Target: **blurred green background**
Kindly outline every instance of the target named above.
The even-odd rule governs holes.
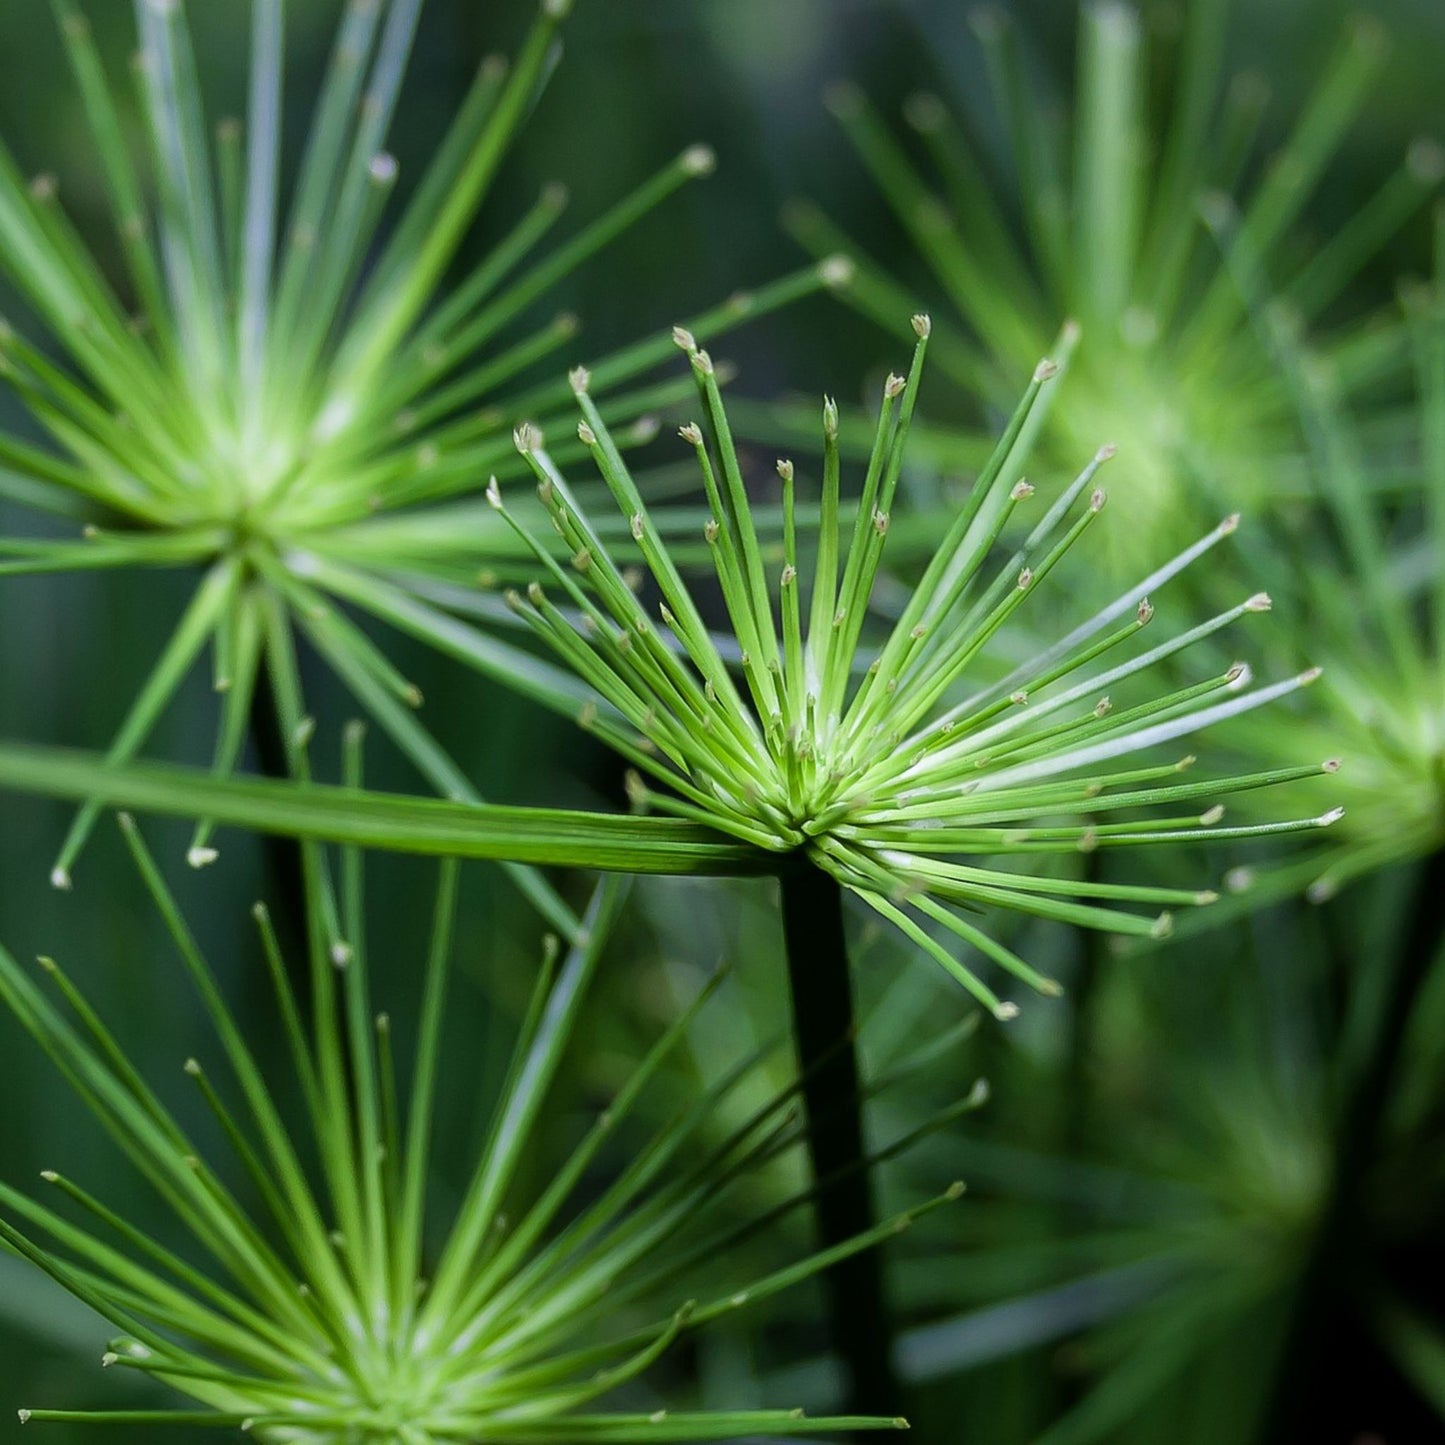
[[[1035,1003],[1015,1033],[985,1027],[940,1061],[920,1095],[879,1109],[879,1133],[898,1134],[982,1073],[994,1088],[991,1107],[888,1173],[887,1196],[899,1205],[963,1176],[971,1196],[894,1260],[918,1438],[943,1444],[1083,1441],[1399,1445],[1445,1438],[1442,1221],[1441,978],[1424,990],[1393,1107],[1410,1148],[1369,1160],[1384,1171],[1332,1270],[1349,1301],[1327,1340],[1306,1339],[1295,1309],[1334,1148],[1332,1089],[1351,989],[1399,948],[1412,879],[1402,869],[1359,885],[1323,909],[1292,903],[1146,956],[1123,959],[1059,929],[1035,929],[1032,953],[1086,984],[1073,1004]],[[929,296],[929,288],[820,98],[830,81],[851,78],[891,117],[918,86],[934,88],[996,143],[979,50],[960,0],[579,0],[563,63],[507,165],[487,214],[495,237],[549,179],[564,179],[585,218],[695,140],[715,145],[721,165],[570,280],[557,300],[584,320],[583,360],[801,263],[777,218],[786,200],[807,195]],[[53,894],[44,881],[68,812],[9,794],[0,799],[0,937],[17,957],[52,953],[80,975],[156,1078],[175,1080],[202,1027],[111,828],[84,857],[73,895]],[[175,578],[127,575],[5,581],[0,588],[0,736],[100,748],[108,741],[181,593]],[[739,964],[737,1035],[698,1045],[702,1073],[783,1017],[768,887],[657,883],[643,887],[563,1105],[602,1097],[621,1059],[673,1012],[687,982],[725,953]],[[1234,6],[1231,65],[1269,79],[1268,133],[1282,135],[1346,16],[1366,9],[1393,37],[1389,70],[1306,215],[1304,232],[1328,236],[1439,116],[1445,9],[1435,0],[1393,0],[1363,7],[1314,0]],[[616,771],[587,741],[407,643],[394,654],[427,696],[426,720],[489,797],[521,802],[618,800]],[[27,169],[59,176],[66,205],[98,247],[105,232],[94,159],[47,10],[40,0],[0,0],[0,130]],[[12,1405],[117,1400],[125,1383],[99,1374],[105,1328],[11,1260],[0,1263],[0,1442],[17,1432]],[[746,328],[723,344],[749,397],[829,390],[853,400],[904,350],[824,296]],[[272,1026],[245,919],[252,899],[276,887],[277,850],[226,834],[222,862],[202,876],[180,867],[185,829],[149,829],[253,1038]],[[429,0],[394,147],[404,167],[425,157],[483,53],[516,46],[531,0]],[[793,1301],[761,1334],[699,1340],[663,1375],[706,1399],[828,1404],[812,1295]],[[101,1173],[95,1133],[15,1025],[0,1018],[0,1173],[17,1184],[54,1165]],[[537,948],[537,924],[494,872],[468,871],[466,967],[474,1041],[508,1037]],[[417,864],[377,864],[377,993],[403,1015],[416,979],[430,873]],[[203,68],[218,115],[243,96],[244,5],[191,4]],[[1043,96],[1068,96],[1076,17],[1070,3],[1013,4]],[[290,116],[299,137],[337,7],[294,3]],[[154,755],[206,762],[214,702],[198,677],[150,745]],[[1355,285],[1350,304],[1382,301],[1429,256],[1425,220],[1388,242]],[[962,1001],[918,966],[889,1026],[917,1032]],[[901,945],[875,939],[859,956],[870,1000],[904,974]],[[448,1127],[465,1141],[501,1049],[481,1047],[475,1098],[452,1098]],[[110,0],[89,7],[111,56],[131,46],[129,6]],[[327,752],[349,712],[320,671],[309,678]],[[416,789],[416,779],[380,744],[371,749],[375,784]],[[1300,1391],[1341,1402],[1329,1420],[1283,1403]],[[114,1196],[143,1216],[152,1203],[119,1173]],[[1152,26],[1178,26],[1180,6],[1145,5]],[[0,533],[24,530],[26,517],[0,504]],[[20,426],[14,403],[0,388],[0,413]]]

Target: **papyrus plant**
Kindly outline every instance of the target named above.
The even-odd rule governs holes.
[[[1072,375],[1038,424],[1043,455],[1056,464],[1087,452],[1101,433],[1130,438],[1130,453],[1119,469],[1137,526],[1110,530],[1110,554],[1125,572],[1140,563],[1139,542],[1186,534],[1218,507],[1267,508],[1306,489],[1293,399],[1223,262],[1207,221],[1235,223],[1301,325],[1337,317],[1339,300],[1379,248],[1418,211],[1443,171],[1438,145],[1416,141],[1394,173],[1326,240],[1302,246],[1305,210],[1381,72],[1388,43],[1377,22],[1358,20],[1342,36],[1278,149],[1266,154],[1268,85],[1258,76],[1225,76],[1225,46],[1234,6],[1219,0],[1184,6],[1176,40],[1150,45],[1144,19],[1132,4],[1090,0],[1080,5],[1075,93],[1055,108],[1042,102],[1020,35],[1002,9],[982,9],[974,22],[988,60],[987,102],[1007,138],[1003,156],[994,156],[935,94],[915,94],[904,109],[913,144],[904,144],[853,85],[838,86],[828,103],[928,272],[921,283],[900,254],[881,262],[864,254],[817,207],[799,204],[788,213],[790,227],[811,249],[846,250],[858,268],[846,298],[890,330],[921,294],[949,303],[937,312],[936,365],[967,401],[1006,415],[1018,376],[1039,354],[1054,354]],[[1404,368],[1402,329],[1384,312],[1356,316],[1315,341],[1346,396]],[[947,469],[985,455],[989,439],[966,427],[932,432],[929,452]],[[1401,420],[1388,405],[1371,413],[1372,437],[1389,438]]]
[[[458,515],[455,502],[510,457],[514,417],[569,404],[565,386],[533,381],[531,368],[572,341],[577,322],[565,315],[537,326],[528,313],[585,260],[690,179],[712,169],[712,152],[695,146],[589,226],[548,251],[544,243],[566,205],[556,185],[452,285],[449,277],[503,160],[550,72],[570,0],[545,0],[514,62],[489,57],[397,217],[383,224],[399,166],[386,149],[423,0],[352,0],[342,18],[293,189],[284,194],[282,147],[286,0],[253,0],[249,99],[244,122],[208,118],[183,4],[134,0],[145,156],[131,155],[118,102],[78,0],[50,0],[70,57],[126,264],[118,286],[66,216],[53,176],[30,181],[0,144],[0,261],[29,313],[0,327],[0,379],[24,404],[46,443],[0,434],[0,495],[87,525],[82,535],[0,540],[0,573],[185,566],[200,570],[195,592],[116,735],[112,758],[134,757],[186,676],[209,647],[223,708],[214,766],[228,774],[240,754],[262,661],[289,658],[291,633],[306,638],[439,792],[474,799],[473,787],[413,716],[422,698],[348,613],[358,607],[450,651],[483,658],[542,689],[556,683],[524,655],[449,618],[407,589],[407,579],[505,572],[516,560],[486,507]],[[701,317],[704,327],[721,327],[820,284],[816,268]],[[668,389],[646,386],[615,395],[608,412],[620,428],[641,427]],[[665,336],[615,355],[602,369],[609,384],[624,384],[668,352]],[[60,852],[53,878],[62,886],[96,816],[85,808]],[[526,877],[523,884],[556,924],[569,926],[554,897]],[[198,866],[215,855],[204,823],[190,852]]]
[[[900,1230],[931,1206],[913,1210],[828,1255],[783,1264],[758,1280],[729,1279],[728,1255],[809,1200],[808,1188],[762,1213],[742,1206],[749,1174],[796,1148],[802,1130],[789,1086],[720,1137],[707,1132],[712,1113],[760,1062],[747,1055],[598,1183],[633,1128],[635,1106],[685,1037],[710,988],[662,1036],[578,1144],[531,1194],[517,1182],[548,1136],[543,1126],[562,1057],[575,1042],[626,886],[604,884],[585,915],[586,941],[549,950],[479,1153],[443,1229],[434,1186],[434,1121],[440,1097],[475,1084],[443,1051],[459,867],[443,864],[429,940],[418,939],[424,987],[408,1086],[386,1014],[373,1015],[365,938],[363,857],[353,849],[341,856],[339,899],[347,947],[339,964],[326,916],[325,859],[316,845],[305,846],[309,999],[298,998],[266,909],[255,909],[261,951],[277,996],[279,1037],[294,1069],[301,1117],[288,1120],[266,1050],[243,1033],[133,822],[122,819],[127,841],[213,1027],[213,1037],[184,1068],[215,1127],[193,1133],[136,1068],[70,976],[47,959],[38,978],[0,951],[0,996],[165,1205],[171,1225],[153,1236],[115,1211],[82,1179],[47,1171],[53,1204],[0,1184],[0,1237],[112,1323],[117,1332],[101,1363],[142,1374],[192,1402],[186,1408],[76,1412],[26,1406],[22,1421],[238,1426],[272,1440],[659,1442],[904,1427],[900,1419],[808,1419],[798,1410],[692,1413],[605,1399],[635,1382],[683,1332],[731,1315]]]

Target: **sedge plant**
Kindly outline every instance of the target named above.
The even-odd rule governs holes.
[[[713,991],[706,987],[642,1059],[610,1104],[537,1192],[518,1185],[541,1135],[559,1067],[576,1037],[627,886],[616,880],[600,886],[586,914],[583,941],[550,945],[470,1176],[440,1230],[434,1134],[440,1100],[469,1085],[443,1055],[460,868],[441,865],[409,1088],[403,1086],[389,1016],[372,1014],[364,916],[364,857],[353,848],[341,854],[339,896],[349,949],[338,966],[324,907],[329,860],[316,844],[305,845],[308,998],[299,997],[266,908],[257,905],[255,919],[301,1114],[289,1122],[266,1053],[245,1036],[134,822],[122,817],[125,838],[212,1027],[221,1069],[194,1058],[184,1068],[215,1128],[197,1134],[144,1078],[72,978],[50,959],[37,979],[0,951],[0,996],[166,1207],[172,1226],[152,1235],[67,1174],[45,1172],[55,1204],[0,1185],[0,1237],[116,1328],[102,1363],[188,1399],[186,1407],[82,1412],[26,1406],[22,1422],[237,1426],[269,1440],[663,1442],[907,1427],[899,1418],[808,1418],[799,1410],[669,1412],[639,1389],[610,1409],[683,1333],[763,1302],[834,1261],[896,1235],[933,1206],[918,1207],[828,1253],[781,1265],[754,1281],[728,1280],[728,1258],[809,1199],[809,1188],[762,1213],[737,1208],[749,1174],[800,1146],[794,1086],[771,1094],[718,1144],[692,1148],[717,1106],[760,1062],[750,1054],[668,1120],[599,1188],[597,1176],[630,1133],[639,1100],[668,1064]]]
[[[913,145],[905,145],[855,85],[839,85],[827,101],[928,275],[922,288],[899,255],[880,262],[864,252],[815,205],[800,202],[787,212],[788,228],[810,249],[843,250],[856,264],[845,298],[891,331],[920,293],[947,300],[938,324],[937,365],[969,407],[1007,416],[1017,375],[1042,353],[1066,362],[1074,379],[1038,421],[1041,453],[1055,464],[1085,452],[1102,431],[1136,440],[1123,472],[1137,526],[1110,532],[1111,576],[1137,567],[1139,539],[1184,535],[1221,503],[1253,512],[1307,491],[1292,395],[1260,339],[1203,218],[1231,217],[1302,326],[1336,322],[1315,341],[1347,396],[1378,392],[1403,374],[1406,350],[1402,330],[1386,308],[1338,323],[1339,301],[1371,258],[1420,211],[1445,169],[1439,146],[1423,139],[1412,144],[1398,169],[1323,244],[1301,245],[1303,213],[1384,68],[1388,41],[1376,22],[1357,20],[1340,39],[1278,149],[1264,155],[1266,85],[1258,76],[1226,77],[1225,50],[1234,6],[1223,0],[1185,6],[1176,40],[1150,46],[1144,18],[1131,4],[1092,0],[1079,6],[1076,86],[1057,112],[1041,103],[1019,35],[1002,9],[983,9],[973,23],[986,51],[989,105],[1008,142],[1002,158],[990,156],[936,94],[915,94],[904,110]],[[926,452],[946,471],[973,466],[988,451],[987,431],[967,424],[933,429]],[[1384,401],[1371,409],[1372,455],[1383,454],[1406,420]],[[790,408],[755,426],[792,437],[807,429],[807,419]],[[1372,465],[1378,484],[1399,483],[1398,472]]]
[[[570,0],[544,0],[514,62],[488,58],[393,223],[382,226],[400,167],[385,149],[422,11],[422,0],[352,0],[343,13],[292,192],[283,193],[283,88],[287,31],[286,0],[253,0],[246,122],[222,120],[212,137],[183,3],[134,0],[145,156],[133,156],[115,90],[78,0],[51,0],[89,126],[126,268],[118,285],[66,216],[53,176],[30,180],[0,144],[0,260],[29,316],[0,323],[0,381],[20,399],[44,441],[0,433],[0,495],[84,528],[78,534],[0,539],[0,574],[181,567],[200,572],[193,595],[124,718],[110,756],[132,758],[208,647],[222,710],[213,766],[223,776],[237,765],[268,658],[286,658],[303,637],[434,787],[447,796],[475,799],[474,787],[414,716],[422,698],[351,615],[357,610],[545,689],[558,684],[521,651],[449,616],[418,594],[417,579],[469,577],[515,565],[487,508],[466,512],[464,496],[508,457],[514,417],[569,404],[566,387],[532,380],[532,367],[572,341],[578,323],[566,314],[537,326],[528,314],[593,254],[714,163],[709,149],[696,145],[584,229],[547,250],[567,198],[556,185],[453,284],[451,274],[520,128],[552,70]],[[666,336],[621,351],[604,365],[613,421],[645,437],[667,388],[624,385],[668,353]],[[705,329],[721,328],[822,284],[816,267],[700,317]],[[52,880],[63,888],[97,813],[85,806],[57,856]],[[519,881],[557,927],[576,927],[553,892],[524,872]],[[213,861],[212,826],[200,823],[188,854],[197,867]]]
[[[591,394],[585,369],[572,374],[582,418],[578,428],[649,566],[661,630],[531,424],[516,434],[572,565],[562,563],[515,518],[495,481],[488,495],[532,545],[580,626],[560,611],[540,582],[512,602],[598,696],[580,720],[633,763],[636,804],[713,827],[776,859],[800,1067],[812,1079],[813,1169],[824,1179],[864,1152],[854,1032],[842,899],[851,892],[933,958],[1000,1019],[1018,1009],[936,935],[945,932],[1011,977],[1049,993],[1059,988],[964,913],[1000,908],[1089,927],[1157,937],[1169,930],[1172,908],[1212,902],[1211,892],[1092,882],[1037,867],[1052,855],[1190,840],[1219,824],[1216,794],[1306,778],[1334,768],[1333,762],[1208,782],[1182,779],[1193,758],[1125,767],[1119,761],[1277,699],[1314,680],[1313,670],[1255,689],[1247,666],[1115,708],[1111,691],[1269,603],[1259,594],[1145,652],[1129,648],[1154,613],[1149,596],[1235,529],[1232,517],[1114,602],[1021,664],[986,676],[977,665],[999,632],[1087,532],[1106,502],[1096,476],[1113,449],[1104,447],[999,566],[994,548],[1034,489],[1017,478],[1013,454],[1056,367],[1041,363],[1008,430],[890,630],[863,656],[870,598],[882,559],[932,327],[920,314],[911,373],[888,378],[867,474],[850,523],[842,514],[837,407],[824,404],[824,475],[810,586],[797,522],[795,466],[782,461],[784,560],[770,578],[712,360],[684,328],[676,336],[693,369],[707,426],[684,425],[712,514],[704,531],[742,666],[735,679],[707,628],[703,609],[669,552]],[[887,1390],[887,1305],[878,1276],[864,1260],[834,1275],[834,1315],[856,1387]],[[824,1240],[841,1238],[871,1217],[866,1178],[844,1191],[825,1191],[818,1204]],[[1333,811],[1302,820],[1219,830],[1236,838],[1319,827],[1335,820]],[[1167,817],[1134,815],[1157,804],[1175,809]],[[838,1118],[837,1099],[855,1101],[847,1119]]]

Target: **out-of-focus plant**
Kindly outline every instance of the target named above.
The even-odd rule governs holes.
[[[1260,898],[1303,886],[1317,903],[1331,897],[1351,880],[1394,863],[1431,858],[1445,850],[1445,578],[1440,574],[1445,551],[1445,309],[1439,280],[1406,286],[1402,316],[1413,348],[1416,401],[1393,463],[1415,471],[1416,486],[1383,498],[1371,484],[1372,435],[1326,355],[1315,351],[1273,299],[1245,234],[1223,235],[1242,294],[1249,298],[1277,370],[1299,407],[1319,512],[1275,530],[1270,541],[1271,570],[1288,593],[1288,613],[1328,665],[1330,680],[1301,724],[1305,736],[1329,740],[1347,763],[1341,774],[1348,818],[1328,848],[1265,874],[1242,868],[1233,883]],[[1268,730],[1241,725],[1241,749],[1261,760],[1282,755],[1282,739]]]
[[[0,378],[22,401],[49,445],[0,434],[0,493],[60,516],[87,519],[84,537],[0,539],[0,575],[81,569],[199,566],[202,580],[114,741],[113,759],[133,757],[208,644],[223,708],[214,767],[225,775],[238,761],[263,660],[290,657],[281,634],[302,633],[431,783],[450,797],[475,798],[473,786],[413,716],[421,695],[345,612],[351,605],[545,689],[557,681],[522,652],[451,619],[406,591],[405,577],[507,570],[506,535],[484,507],[458,514],[453,501],[510,459],[512,421],[569,402],[565,385],[524,384],[532,367],[572,340],[577,323],[565,315],[515,339],[508,330],[584,261],[714,161],[697,145],[593,223],[548,253],[541,246],[566,204],[556,185],[450,290],[446,278],[551,67],[570,0],[546,0],[514,64],[489,57],[386,240],[379,229],[399,168],[386,149],[423,0],[354,1],[343,15],[292,196],[282,196],[282,98],[286,26],[285,0],[254,0],[247,122],[222,121],[213,147],[182,4],[135,0],[147,168],[136,165],[102,61],[77,0],[53,0],[101,166],[127,268],[123,297],[62,211],[53,177],[29,181],[0,146],[0,262],[62,361],[0,324]],[[720,328],[822,284],[817,267],[699,318],[706,329]],[[598,369],[608,384],[627,383],[668,352],[665,335],[617,354]],[[608,408],[615,424],[656,430],[646,416],[668,391],[648,386],[618,394]],[[52,876],[61,887],[97,815],[87,806],[62,848]],[[555,924],[575,926],[550,889],[524,873],[521,883]],[[204,822],[189,853],[198,867],[215,857]]]
[[[1132,5],[1101,0],[1080,6],[1076,91],[1061,123],[1039,97],[1011,23],[1003,11],[984,10],[974,25],[986,48],[991,94],[1009,144],[1003,180],[936,95],[914,95],[905,118],[928,155],[931,178],[853,85],[837,88],[828,100],[885,200],[931,271],[925,294],[946,297],[952,312],[938,319],[938,368],[970,400],[1007,414],[1015,375],[1047,351],[1069,366],[1072,380],[1038,421],[1042,457],[1064,465],[1103,435],[1128,436],[1134,444],[1119,485],[1128,487],[1132,525],[1110,535],[1110,551],[1124,570],[1137,564],[1139,540],[1184,535],[1221,504],[1255,511],[1303,488],[1293,396],[1259,337],[1202,217],[1232,216],[1285,302],[1306,325],[1331,317],[1364,264],[1420,207],[1445,168],[1435,143],[1416,141],[1399,169],[1324,244],[1298,247],[1297,222],[1380,72],[1387,42],[1376,23],[1359,20],[1347,31],[1278,152],[1258,161],[1266,87],[1251,75],[1224,86],[1222,67],[1231,6],[1224,0],[1189,5],[1162,83],[1154,74],[1143,21]],[[787,213],[791,230],[812,249],[842,250],[856,262],[855,278],[842,294],[888,329],[918,297],[901,264],[869,258],[813,205],[799,204]],[[1358,316],[1315,341],[1344,395],[1358,395],[1403,368],[1402,330],[1383,314]],[[942,463],[974,465],[988,450],[975,431],[933,431],[929,450]],[[1371,413],[1371,436],[1391,436],[1399,417],[1385,404]],[[786,412],[772,416],[790,435],[803,424]]]
[[[232,1081],[225,1083],[195,1059],[185,1065],[217,1127],[214,1140],[193,1137],[147,1082],[69,976],[42,960],[61,1006],[0,952],[0,994],[141,1175],[161,1194],[188,1242],[151,1236],[64,1174],[44,1175],[73,1208],[50,1208],[7,1186],[0,1189],[3,1239],[119,1329],[103,1363],[142,1373],[199,1404],[199,1412],[22,1410],[22,1420],[92,1419],[98,1423],[240,1425],[267,1439],[346,1440],[359,1433],[410,1440],[673,1441],[903,1426],[897,1419],[808,1419],[799,1411],[594,1413],[591,1403],[633,1383],[683,1332],[765,1300],[843,1256],[881,1243],[933,1206],[912,1210],[831,1253],[784,1265],[748,1284],[727,1278],[728,1253],[809,1200],[809,1188],[766,1213],[734,1211],[741,1181],[800,1143],[793,1086],[771,1096],[699,1162],[687,1152],[721,1100],[757,1063],[748,1057],[679,1113],[598,1193],[589,1187],[640,1099],[712,993],[709,988],[672,1024],[535,1200],[516,1203],[518,1168],[536,1146],[556,1073],[577,1032],[625,887],[604,884],[586,914],[586,942],[549,952],[477,1161],[445,1235],[432,1234],[432,1115],[449,1076],[441,1057],[459,868],[443,865],[431,935],[410,1094],[400,1091],[388,1016],[373,1016],[365,940],[363,859],[355,849],[342,853],[340,899],[348,952],[339,969],[326,918],[325,856],[306,845],[309,1024],[264,907],[255,915],[304,1109],[304,1133],[287,1124],[254,1043],[243,1035],[158,869],[128,818],[123,831],[210,1020]]]

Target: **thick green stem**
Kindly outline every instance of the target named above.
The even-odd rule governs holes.
[[[818,1189],[815,1203],[820,1247],[831,1248],[870,1230],[877,1222],[871,1175],[867,1168],[851,974],[845,940],[841,888],[835,880],[810,864],[801,864],[781,877],[783,921],[793,1009],[793,1028],[804,1094],[810,1162]],[[834,1348],[849,1372],[849,1411],[856,1414],[895,1415],[901,1410],[901,1394],[893,1363],[893,1334],[879,1250],[869,1250],[837,1264],[824,1275]]]

